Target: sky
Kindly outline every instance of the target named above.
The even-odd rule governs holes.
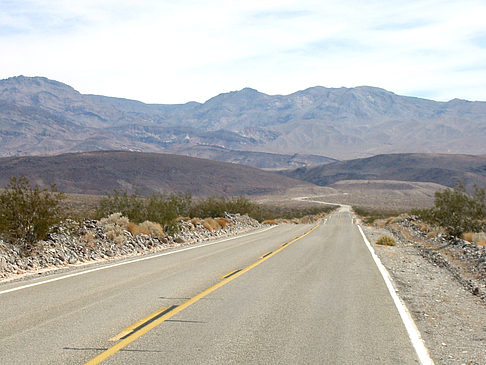
[[[203,102],[218,94],[250,87],[268,94],[287,94],[314,86],[336,87],[373,86],[384,88],[397,94],[447,101],[455,98],[486,101],[486,0],[385,0],[296,0],[255,0],[235,1],[213,0],[140,0],[136,1],[116,0],[0,0],[0,79],[18,75],[47,77],[68,84],[83,93],[122,97],[150,103],[184,103],[190,101]]]

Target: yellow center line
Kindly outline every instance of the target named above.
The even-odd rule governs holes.
[[[132,332],[138,327],[147,322],[161,313],[169,309],[168,305],[167,307],[163,307],[143,318],[124,329],[117,335],[109,339],[109,341],[117,341],[126,336]]]
[[[92,359],[85,363],[85,365],[93,365],[98,364],[110,357],[137,339],[173,316],[216,290],[226,284],[247,272],[281,251],[290,245],[311,233],[320,226],[318,224],[305,233],[289,242],[288,245],[281,247],[267,256],[258,260],[235,274],[224,279],[193,297],[145,326],[127,337],[124,338],[119,342],[106,350]]]

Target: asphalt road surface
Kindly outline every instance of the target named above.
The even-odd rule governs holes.
[[[75,275],[68,277],[64,273],[0,286],[0,364],[93,364],[101,362],[105,364],[416,364],[420,363],[395,305],[350,213],[341,209],[319,225],[283,225],[234,238],[193,246],[189,249],[168,251],[163,254],[113,267],[100,266],[78,269],[67,273]]]

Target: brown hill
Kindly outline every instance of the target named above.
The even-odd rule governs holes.
[[[320,166],[283,171],[282,174],[318,185],[327,186],[343,180],[389,180],[423,182],[430,182],[447,186],[454,187],[458,181],[462,181],[470,190],[474,184],[481,186],[486,185],[486,156],[438,154],[386,154],[368,158],[343,161]]]
[[[0,186],[6,185],[11,176],[25,176],[40,186],[46,186],[55,183],[59,190],[70,193],[99,194],[112,193],[114,189],[150,194],[154,192],[171,191],[186,192],[196,195],[212,195],[216,194],[233,195],[251,195],[281,192],[298,185],[309,184],[273,173],[246,166],[177,155],[120,151],[95,152],[64,154],[55,156],[13,157],[0,158]]]

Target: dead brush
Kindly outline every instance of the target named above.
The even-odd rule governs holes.
[[[265,220],[261,223],[264,225],[278,225],[278,223],[274,220]]]
[[[93,233],[95,232],[89,231],[82,235],[81,238],[82,242],[83,242],[87,245],[91,244],[95,239],[95,234]]]
[[[176,222],[186,221],[190,221],[192,219],[189,217],[180,216],[176,218],[175,221]]]
[[[471,243],[474,241],[474,232],[466,232],[462,234],[462,239],[467,241]]]
[[[221,227],[217,221],[215,219],[211,218],[206,218],[201,222],[203,226],[211,232],[216,231],[214,230],[219,230]]]
[[[396,242],[395,241],[392,237],[388,236],[381,236],[376,242],[377,245],[394,246],[396,246]]]
[[[479,246],[486,246],[486,233],[484,232],[480,232],[478,233],[474,233],[472,242]]]
[[[125,242],[126,238],[124,232],[127,229],[129,222],[128,218],[121,215],[121,213],[114,213],[109,216],[100,220],[101,224],[102,224],[107,238],[117,244],[121,244]]]
[[[153,222],[149,221],[144,221],[144,222],[140,224],[140,226],[146,228],[151,236],[161,239],[161,238],[165,237],[165,233],[164,230],[160,224],[158,223]]]
[[[232,222],[231,221],[231,220],[227,218],[215,218],[215,220],[223,229]]]
[[[191,222],[195,227],[196,225],[201,223],[201,219],[199,218],[193,218],[192,217]]]
[[[134,222],[129,222],[127,226],[127,230],[134,236],[140,235],[142,234],[146,235],[150,235],[151,233],[149,229],[147,227],[133,223]]]

